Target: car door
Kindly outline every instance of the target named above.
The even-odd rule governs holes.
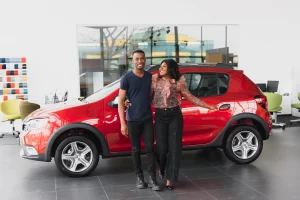
[[[129,137],[123,136],[121,132],[120,120],[118,112],[118,90],[113,93],[105,98],[104,101],[104,116],[103,120],[105,128],[106,138],[109,148],[109,149],[111,153],[122,152],[130,152],[131,150],[131,146]],[[125,118],[126,117],[126,113],[124,113]]]
[[[229,95],[226,93],[228,88],[229,82],[229,75],[225,74],[211,73],[206,73],[188,73],[182,74],[186,77],[187,87],[193,95],[199,98],[203,101],[210,105],[216,105],[221,108],[216,111],[212,111],[206,108],[200,107],[195,105],[188,100],[183,98],[181,102],[184,122],[183,141],[184,146],[196,145],[200,145],[207,144],[213,141],[221,131],[231,117],[234,106],[234,96]]]

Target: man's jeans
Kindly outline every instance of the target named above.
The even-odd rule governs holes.
[[[128,121],[128,130],[131,143],[132,147],[132,155],[133,163],[136,174],[143,174],[143,172],[141,166],[141,155],[140,157],[141,149],[140,143],[141,139],[141,136],[143,136],[146,153],[148,162],[148,174],[154,178],[156,177],[156,172],[154,146],[154,138],[153,127],[152,118],[150,118],[145,120],[139,121]]]

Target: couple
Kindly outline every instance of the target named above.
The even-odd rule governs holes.
[[[132,62],[134,66],[133,70],[127,73],[122,77],[120,85],[118,109],[121,125],[121,131],[123,135],[130,137],[132,148],[132,157],[135,170],[137,176],[137,180],[136,184],[137,188],[146,188],[147,186],[144,180],[143,172],[141,168],[140,145],[141,134],[143,136],[148,163],[148,170],[149,176],[148,186],[156,191],[162,189],[158,184],[156,180],[156,165],[155,156],[159,166],[159,172],[161,179],[166,178],[166,187],[171,190],[173,189],[173,183],[177,181],[178,177],[182,147],[183,118],[180,107],[180,102],[178,98],[180,94],[196,105],[214,110],[218,107],[209,105],[192,95],[187,88],[184,76],[180,75],[178,64],[172,59],[164,60],[161,64],[158,75],[154,75],[144,70],[146,60],[144,51],[140,50],[135,50],[132,55]],[[154,94],[152,105],[156,108],[155,115],[156,149],[157,155],[155,155],[154,148],[154,133],[153,129],[151,105],[150,100]],[[127,125],[124,117],[125,105],[129,107],[126,113]],[[124,103],[126,97],[128,101]]]

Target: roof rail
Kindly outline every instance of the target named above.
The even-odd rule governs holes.
[[[214,67],[218,68],[229,69],[234,69],[234,67],[230,65],[222,63],[217,63]]]
[[[202,68],[211,68],[228,69],[234,69],[234,67],[230,65],[222,63],[178,63],[179,67],[182,68],[194,67],[197,68],[197,67]],[[145,66],[145,70],[150,72],[157,71],[159,69],[160,65],[147,65],[149,66]]]

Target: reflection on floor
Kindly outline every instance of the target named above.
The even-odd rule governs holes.
[[[184,152],[181,164],[180,179],[173,191],[154,192],[150,189],[139,190],[135,188],[135,177],[133,173],[131,161],[130,157],[100,160],[98,167],[89,177],[74,179],[68,178],[61,174],[56,168],[54,162],[46,163],[30,161],[19,158],[19,147],[16,139],[12,137],[8,137],[0,139],[0,200],[13,200],[17,199],[24,200],[78,200],[83,199],[87,200],[116,199],[133,199],[140,200],[145,199],[149,200],[160,199],[217,200],[221,199],[244,200],[267,200],[274,199],[283,200],[300,199],[300,161],[299,157],[300,147],[300,127],[292,127],[285,130],[275,129],[270,139],[264,143],[264,148],[263,152],[257,161],[249,165],[236,165],[228,160],[220,149],[213,149]],[[143,158],[145,170],[145,158]]]

